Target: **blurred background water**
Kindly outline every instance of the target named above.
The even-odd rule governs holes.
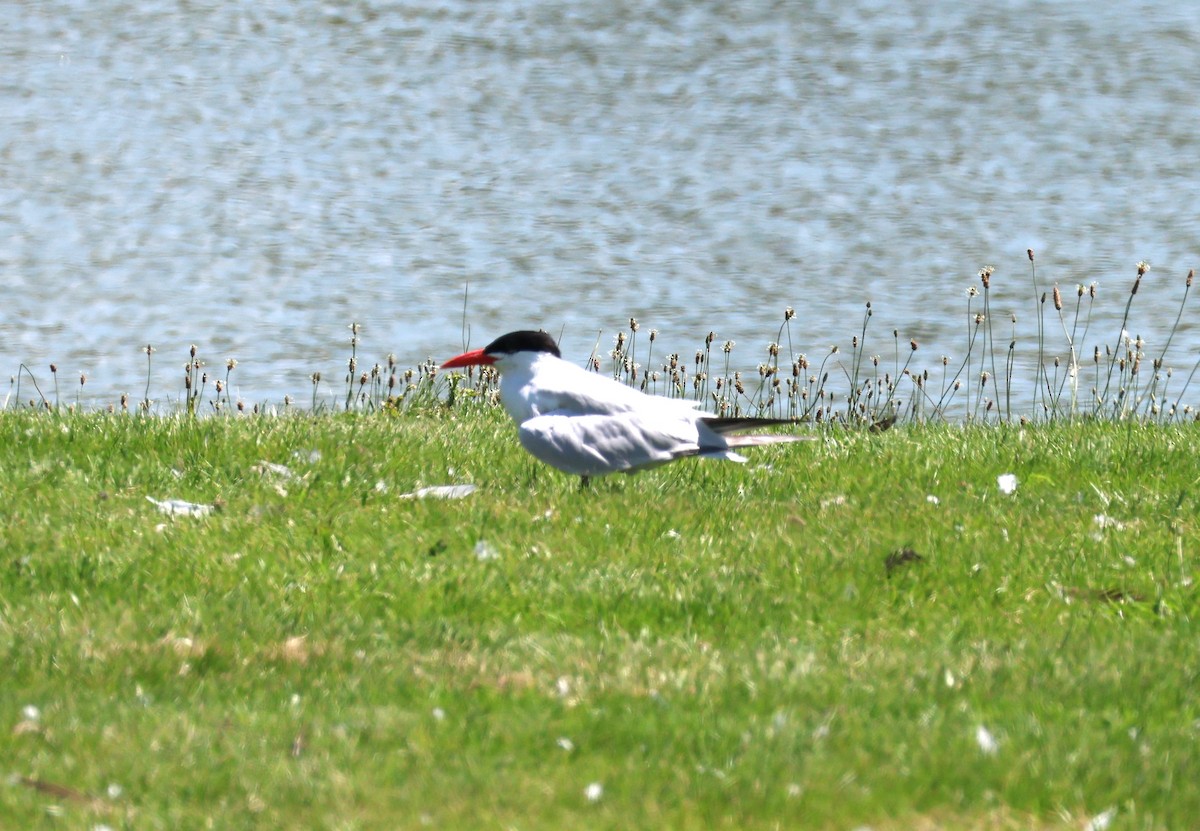
[[[981,266],[994,265],[992,308],[1000,348],[1006,348],[1016,313],[1021,362],[1037,353],[1036,307],[1025,250],[1035,248],[1041,286],[1099,283],[1099,296],[1084,351],[1114,341],[1139,259],[1153,266],[1135,302],[1130,327],[1156,356],[1175,317],[1187,270],[1200,263],[1199,5],[1173,2],[814,0],[810,2],[581,2],[554,0],[332,3],[278,0],[260,3],[50,0],[0,4],[0,372],[13,376],[24,361],[46,386],[51,361],[69,381],[87,372],[86,401],[140,400],[146,381],[145,343],[156,347],[151,398],[178,402],[188,345],[196,342],[211,371],[235,356],[234,393],[250,402],[309,401],[311,372],[342,382],[351,320],[362,323],[361,366],[394,353],[402,367],[461,351],[464,286],[472,347],[513,328],[542,327],[562,336],[566,356],[583,362],[598,340],[604,352],[631,316],[660,331],[658,348],[691,353],[711,329],[752,370],[792,305],[794,349],[817,358],[860,331],[865,302],[874,306],[866,353],[893,355],[893,330],[922,344],[916,366],[940,369],[940,355],[962,360],[970,327],[966,295]],[[1190,369],[1200,352],[1195,316],[1187,313],[1169,353],[1176,368]],[[1053,353],[1067,354],[1056,319],[1047,339]]]

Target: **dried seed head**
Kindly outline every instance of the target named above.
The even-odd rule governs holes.
[[[232,371],[238,365],[238,361],[235,358],[231,357],[227,359],[226,366],[228,370]]]
[[[706,337],[705,342],[706,347],[712,344],[716,337],[714,332],[710,331]]]
[[[785,322],[789,321],[795,317],[795,310],[791,307],[786,307],[784,316]]]
[[[1027,254],[1029,261],[1034,262],[1034,252],[1032,248],[1027,249]]]
[[[917,351],[918,347],[918,344],[914,337],[914,339],[910,339],[910,347],[913,352]]]
[[[1059,288],[1056,284],[1053,289],[1053,300],[1056,311],[1061,311],[1063,307],[1062,297]]]
[[[968,287],[967,291],[967,295],[969,299],[978,296],[980,292],[976,286],[972,284]]]
[[[1090,285],[1088,290],[1090,299],[1095,299],[1097,291],[1097,283],[1093,281]]]
[[[649,339],[651,343],[655,342],[657,338],[658,333],[657,329],[651,329],[649,333]]]
[[[224,388],[223,383],[220,379],[218,379],[215,386],[218,394],[222,392]]]
[[[360,330],[360,324],[356,322],[352,322],[349,326],[353,336],[357,336]]]
[[[1085,291],[1085,287],[1081,284],[1077,284],[1077,297],[1082,298]]]
[[[729,354],[735,346],[735,342],[731,340],[726,340],[723,345],[723,351],[725,354]]]
[[[52,363],[50,365],[50,370],[52,374],[56,374],[57,370],[57,368],[56,364]]]
[[[85,384],[87,379],[86,374],[82,373],[80,375],[80,380],[79,382],[82,387]]]
[[[147,344],[143,350],[145,354],[150,355],[156,351],[150,344]]]
[[[640,327],[638,321],[634,318],[631,317],[629,321],[629,326],[631,331],[636,333]]]
[[[977,313],[975,316],[975,325],[979,325],[983,323],[985,319],[985,315],[982,313]]]
[[[310,379],[314,386],[320,383],[321,377],[321,372],[315,372],[311,374]]]
[[[1150,265],[1145,261],[1139,261],[1137,265],[1137,275],[1139,278],[1141,277],[1150,270]]]
[[[1194,275],[1194,269],[1189,269],[1186,280],[1186,287],[1190,288],[1192,286]]]
[[[196,357],[197,351],[197,346],[193,343],[190,347],[190,358],[193,359]]]

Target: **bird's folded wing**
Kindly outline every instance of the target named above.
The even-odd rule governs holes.
[[[539,459],[568,473],[587,476],[634,470],[663,463],[700,452],[695,424],[685,418],[657,418],[648,420],[634,413],[624,413],[620,415],[570,415],[559,412],[537,416],[519,425],[519,438],[526,450]]]

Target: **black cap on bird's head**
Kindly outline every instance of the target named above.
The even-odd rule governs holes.
[[[489,355],[512,354],[523,351],[548,353],[556,357],[561,357],[560,351],[556,343],[550,335],[544,331],[522,330],[503,335],[496,339],[483,349],[484,353]]]
[[[477,365],[487,365],[494,364],[498,358],[522,352],[530,352],[547,353],[556,357],[561,357],[561,353],[552,337],[544,331],[520,330],[503,335],[483,348],[469,351],[455,357],[442,364],[442,368],[453,368]]]

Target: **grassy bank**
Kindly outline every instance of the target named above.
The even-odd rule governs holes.
[[[531,461],[498,410],[462,408],[453,413],[188,419],[0,412],[0,760],[0,814],[9,828],[311,828],[1084,828],[1182,828],[1200,816],[1200,707],[1195,584],[1200,434],[1192,427],[1120,423],[915,427],[874,434],[827,429],[818,443],[757,449],[748,466],[692,461],[580,490],[577,482]],[[422,486],[469,482],[479,489],[460,501],[401,498]],[[209,516],[166,516],[146,496],[214,506]],[[1016,474],[1016,493],[1000,492],[997,475]]]

